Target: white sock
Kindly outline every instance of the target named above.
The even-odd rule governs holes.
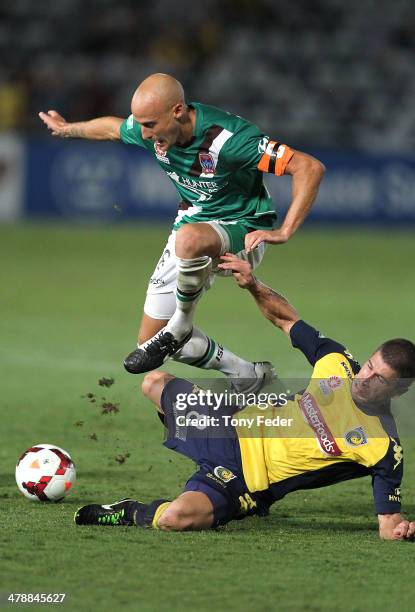
[[[176,256],[177,265],[176,310],[166,327],[167,331],[171,332],[176,339],[181,340],[191,330],[194,312],[197,303],[202,293],[207,280],[211,271],[212,263],[211,258],[206,256],[190,259],[182,259]]]
[[[213,370],[217,370],[228,376],[235,378],[255,378],[255,370],[252,362],[244,360],[226,348],[220,345],[212,339],[208,337],[198,328],[193,328],[193,332],[190,339],[172,358],[173,360],[191,365],[202,369]]]

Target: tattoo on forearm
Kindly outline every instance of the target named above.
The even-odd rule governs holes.
[[[65,129],[63,132],[63,137],[68,138],[81,138],[85,137],[85,131],[83,128],[79,127],[70,127],[69,129]]]
[[[271,298],[277,298],[277,299],[285,304],[289,304],[289,303],[285,297],[278,293],[276,291],[262,283],[258,283],[260,295],[266,299]]]

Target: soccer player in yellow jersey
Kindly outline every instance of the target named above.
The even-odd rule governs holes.
[[[263,410],[253,405],[242,408],[225,402],[212,406],[212,395],[189,382],[158,371],[148,374],[143,381],[143,393],[154,402],[168,432],[165,446],[194,460],[199,467],[185,485],[184,492],[173,501],[158,499],[146,505],[129,498],[106,506],[95,504],[80,508],[74,517],[77,524],[123,525],[151,526],[163,530],[209,529],[251,515],[267,516],[270,505],[294,490],[316,488],[359,477],[371,476],[375,508],[379,523],[379,536],[384,539],[415,539],[415,521],[409,522],[401,515],[400,489],[403,470],[403,452],[390,408],[391,398],[404,394],[415,377],[415,345],[409,340],[397,339],[384,342],[361,367],[343,345],[322,335],[302,320],[285,298],[256,279],[252,274],[250,264],[231,254],[222,256],[222,268],[231,271],[240,287],[248,289],[265,317],[289,336],[294,347],[300,349],[314,368],[307,388],[292,397],[279,397]]]

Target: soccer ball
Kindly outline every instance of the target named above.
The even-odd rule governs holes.
[[[38,444],[31,447],[22,454],[17,462],[15,475],[18,488],[25,497],[33,501],[59,501],[67,495],[76,479],[76,471],[70,455],[64,450],[54,445],[46,444]]]

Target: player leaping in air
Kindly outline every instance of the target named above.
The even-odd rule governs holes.
[[[199,468],[188,480],[181,495],[172,501],[157,499],[147,505],[129,498],[109,505],[92,504],[79,509],[74,516],[78,525],[119,525],[149,527],[169,531],[210,529],[250,515],[265,516],[273,503],[295,490],[316,488],[359,477],[371,477],[375,509],[378,516],[380,538],[386,539],[414,539],[415,521],[411,522],[402,517],[400,488],[403,470],[403,452],[390,408],[391,397],[403,395],[415,377],[415,345],[409,340],[397,339],[384,342],[361,367],[343,345],[322,335],[301,319],[286,299],[253,277],[249,263],[229,254],[224,256],[223,268],[232,270],[239,285],[249,291],[265,316],[288,335],[294,347],[300,349],[313,367],[312,377],[305,390],[263,410],[250,406],[241,410],[223,401],[216,411],[209,408],[206,391],[199,390],[190,382],[159,371],[148,374],[143,381],[143,392],[154,404],[168,431],[165,446],[195,461]],[[291,424],[291,429],[277,426],[275,422]],[[257,420],[252,429],[249,419]],[[227,422],[232,416],[236,424]]]
[[[132,98],[131,114],[128,118],[104,117],[82,122],[68,123],[54,110],[39,115],[54,136],[106,140],[121,140],[126,143],[145,147],[155,158],[174,184],[181,201],[170,237],[149,283],[136,349],[125,359],[125,368],[132,373],[148,372],[158,367],[169,357],[201,368],[219,370],[230,377],[238,390],[257,390],[273,376],[272,364],[265,362],[253,363],[240,358],[208,337],[192,324],[196,304],[204,290],[210,287],[217,271],[218,258],[226,252],[237,253],[255,268],[262,259],[266,243],[279,244],[287,242],[304,220],[315,199],[325,167],[316,159],[268,137],[255,126],[240,117],[214,107],[194,102],[186,104],[182,85],[170,75],[152,74],[139,85]],[[263,172],[292,176],[292,200],[281,227],[275,228],[277,216],[270,196],[263,183]]]

